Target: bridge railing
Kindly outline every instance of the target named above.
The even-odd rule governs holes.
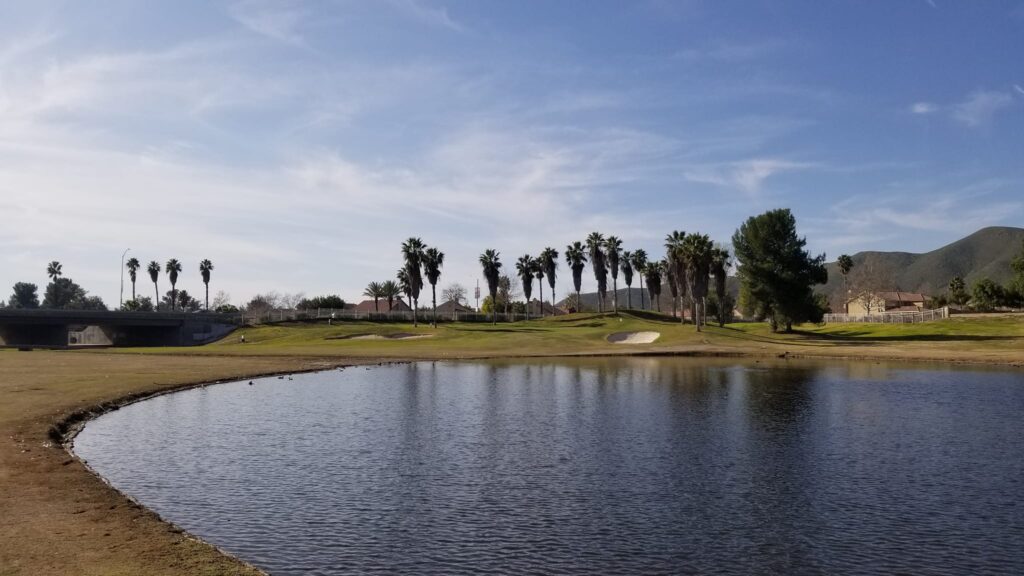
[[[884,312],[880,313],[859,315],[843,314],[825,314],[824,323],[916,323],[934,321],[949,318],[949,306],[936,309],[917,311]]]

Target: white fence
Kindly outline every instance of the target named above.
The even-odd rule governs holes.
[[[271,310],[258,314],[241,314],[241,324],[256,324],[291,321],[324,320],[350,320],[408,322],[413,322],[413,311],[373,312],[362,312],[349,309],[334,309],[323,308],[304,310]],[[493,317],[489,314],[470,312],[438,312],[437,319],[444,322],[491,322]],[[527,315],[512,313],[496,313],[497,322],[512,322],[526,320]],[[429,323],[433,316],[431,308],[418,310],[416,316],[419,322]],[[535,313],[530,315],[531,319],[540,317]]]
[[[839,314],[825,314],[824,323],[918,323],[939,320],[949,318],[949,307],[943,307],[938,309],[919,311],[882,312],[883,313],[861,315]]]

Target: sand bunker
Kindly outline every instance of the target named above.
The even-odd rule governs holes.
[[[660,332],[646,331],[640,332],[619,332],[611,334],[606,338],[609,342],[617,344],[647,344],[655,342],[660,336]]]
[[[338,340],[402,340],[419,339],[433,337],[433,334],[393,333],[395,334],[357,334],[337,336],[328,337],[327,339]]]

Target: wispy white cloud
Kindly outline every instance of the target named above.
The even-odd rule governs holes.
[[[934,113],[938,111],[939,107],[935,104],[928,102],[923,101],[914,103],[911,107],[911,112],[915,114],[925,115]]]
[[[457,32],[465,32],[466,28],[463,24],[453,19],[450,15],[446,7],[437,7],[429,5],[420,0],[387,0],[390,4],[403,13],[414,19],[426,24],[445,28]]]
[[[979,127],[989,125],[996,114],[1000,111],[1010,106],[1013,102],[1013,98],[1009,93],[998,91],[978,90],[970,94],[966,100],[956,105],[953,110],[953,118],[958,121],[970,127]]]
[[[683,173],[686,179],[695,182],[711,184],[741,191],[749,195],[754,195],[761,191],[764,183],[771,176],[782,173],[804,170],[812,168],[814,164],[787,160],[764,158],[758,158],[721,165],[702,166],[688,169]]]
[[[242,0],[231,5],[228,10],[229,15],[246,28],[252,32],[282,42],[298,46],[305,46],[305,40],[300,30],[300,26],[304,21],[306,14],[299,4],[292,0]]]
[[[672,55],[672,59],[687,62],[699,62],[704,61],[734,63],[761,59],[776,53],[788,46],[789,42],[778,39],[770,39],[754,42],[728,42],[722,41],[714,44],[698,47],[692,47],[677,51]]]
[[[1014,84],[1013,87],[1016,92],[1021,95],[1024,95],[1024,87],[1018,84]]]

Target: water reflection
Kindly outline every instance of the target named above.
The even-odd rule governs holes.
[[[113,483],[180,525],[276,574],[704,573],[744,574],[889,573],[1019,573],[1024,567],[1020,544],[1024,539],[1024,450],[1019,442],[1024,389],[1019,373],[943,371],[876,365],[648,358],[607,358],[541,362],[417,363],[256,381],[256,386],[229,384],[166,396],[120,410],[88,425],[75,448]]]

